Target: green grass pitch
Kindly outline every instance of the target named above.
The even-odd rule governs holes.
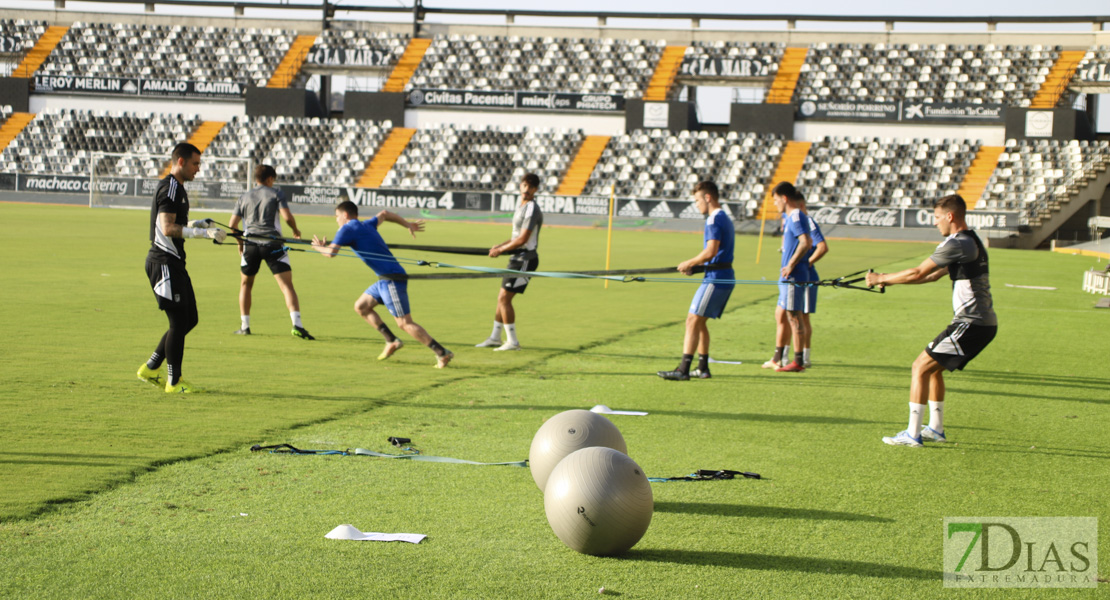
[[[879,439],[905,428],[910,362],[951,317],[948,283],[890,288],[885,295],[823,289],[815,318],[814,368],[802,374],[778,374],[758,368],[772,353],[775,286],[738,286],[723,318],[710,324],[714,357],[743,365],[715,365],[711,381],[664,382],[653,373],[676,365],[693,284],[537,280],[516,303],[522,352],[498,353],[472,347],[489,333],[497,287],[494,279],[410,283],[413,317],[457,356],[447,370],[433,369],[433,353],[413,341],[387,362],[376,361],[382,339],[351,310],[355,298],[375,279],[359,260],[294,254],[294,275],[306,326],[319,340],[294,340],[279,291],[264,269],[256,283],[251,337],[236,336],[238,271],[235,250],[189,240],[189,267],[199,296],[200,326],[188,337],[184,373],[207,394],[172,398],[134,377],[166,326],[143,272],[149,214],[145,212],[0,203],[6,231],[0,242],[0,416],[0,598],[580,598],[597,596],[599,588],[624,598],[1106,597],[1108,590],[948,590],[942,586],[942,519],[947,516],[1095,516],[1102,520],[1100,574],[1110,573],[1110,450],[1104,432],[1110,413],[1110,377],[1106,369],[1108,312],[1092,309],[1096,298],[1079,290],[1082,274],[1096,259],[1035,252],[992,250],[992,285],[1001,325],[998,338],[968,369],[948,377],[948,444],[916,449],[887,447]],[[723,468],[760,472],[767,479],[654,484],[654,521],[639,544],[621,558],[576,555],[557,540],[545,520],[542,497],[526,469],[421,463],[350,456],[292,456],[248,452],[251,443],[287,443],[306,448],[391,450],[387,436],[409,436],[424,453],[490,462],[524,460],[535,431],[551,414],[598,404],[651,412],[647,417],[614,417],[632,456],[651,477]],[[820,272],[826,278],[870,267],[889,271],[917,264],[934,245],[833,240]],[[617,230],[612,268],[675,265],[700,250],[701,235]],[[544,270],[603,268],[605,230],[548,227],[542,232]],[[487,246],[508,238],[508,225],[431,221],[420,243]],[[738,279],[776,278],[777,240],[765,239],[761,265],[754,264],[756,238],[737,238]],[[420,544],[328,541],[323,535],[344,522],[367,531],[427,533]],[[333,218],[299,216],[302,231],[332,236]],[[502,260],[402,252],[468,264],[501,266]],[[403,229],[386,224],[382,231],[392,243],[408,240]],[[1056,292],[1007,287],[1006,283],[1057,287]]]

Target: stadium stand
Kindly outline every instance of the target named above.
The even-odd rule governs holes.
[[[515,191],[520,177],[527,171],[535,172],[541,178],[541,188],[549,192],[554,190],[582,139],[581,131],[572,130],[505,128],[458,128],[447,125],[418,131],[383,182],[383,187],[469,191]]]
[[[1008,139],[1005,151],[999,158],[999,164],[991,178],[983,198],[983,205],[993,209],[1022,210],[1028,222],[1033,225],[1057,204],[1088,184],[1100,173],[1105,172],[1110,163],[1110,142],[1105,140],[1093,142],[1074,140],[1067,141],[1053,140],[1020,141]]]
[[[947,102],[996,103],[1014,106],[1028,106],[1059,56],[1060,47],[1032,46],[881,44],[843,44],[817,43],[810,47],[795,93],[795,100],[865,99],[879,101],[910,99],[928,102]]]
[[[361,171],[391,126],[367,121],[341,120],[324,120],[316,118],[265,117],[232,118],[222,129],[209,147],[209,152],[215,156],[250,158],[252,164],[272,164],[278,169],[281,182],[291,184],[326,185],[349,185]],[[219,165],[235,172],[209,173],[205,176],[223,181],[240,181],[249,174],[237,172],[241,165]]]
[[[938,141],[915,139],[855,139],[827,137],[813,143],[796,183],[807,192],[809,202],[828,205],[912,207],[928,206],[931,199],[956,191],[981,143],[949,139]]]
[[[303,88],[311,74],[364,76],[385,93],[435,89],[619,95],[646,102],[687,102],[680,90],[697,86],[763,87],[763,103],[795,105],[795,137],[742,131],[760,125],[749,121],[730,131],[719,125],[680,124],[669,129],[645,129],[632,119],[620,126],[621,110],[578,107],[548,122],[528,104],[499,107],[413,101],[401,112],[415,111],[415,130],[399,126],[399,113],[366,113],[378,121],[242,115],[249,104],[234,91],[217,96],[223,103],[241,108],[206,115],[146,111],[142,101],[116,95],[120,112],[75,110],[92,105],[87,97],[66,107],[66,92],[43,83],[36,115],[1,111],[0,173],[85,175],[93,151],[140,154],[99,165],[124,177],[160,177],[165,171],[162,156],[174,142],[206,136],[206,154],[275,164],[284,184],[513,193],[523,172],[537,172],[545,194],[675,201],[687,201],[691,184],[704,177],[718,180],[726,200],[739,203],[738,218],[766,211],[767,190],[777,179],[794,180],[817,206],[922,208],[938,195],[958,190],[980,211],[1020,211],[1022,224],[1036,224],[1103,175],[1110,160],[1108,143],[1067,140],[1008,141],[1002,149],[1004,122],[995,106],[991,119],[914,121],[914,127],[938,127],[935,137],[921,129],[897,131],[913,117],[870,121],[804,110],[803,102],[916,103],[952,103],[937,113],[971,104],[1070,109],[1077,95],[1102,89],[1103,80],[1079,81],[1110,66],[1110,45],[1087,46],[1091,38],[1005,34],[897,35],[747,35],[693,30],[661,33],[564,28],[552,37],[521,35],[537,29],[443,25],[413,36],[392,25],[335,21],[319,33],[303,22],[283,29],[255,20],[256,27],[223,27],[155,17],[116,19],[106,14],[100,23],[0,19],[0,74],[46,75],[150,79]],[[208,181],[243,182],[245,162],[213,162],[203,172]],[[836,135],[836,118],[847,125],[852,137]],[[486,125],[483,112],[501,112]],[[186,102],[181,112],[203,110]]]
[[[553,92],[601,93],[638,97],[642,95],[666,44],[664,40],[586,39],[486,36],[452,34],[445,36],[436,36],[410,82],[409,88],[496,90],[523,90]]]
[[[202,27],[175,25],[144,25],[124,23],[78,23],[73,24],[56,49],[42,65],[40,73],[44,75],[163,79],[211,82],[233,82],[262,86],[266,84],[296,36],[294,32],[277,29]]]
[[[684,131],[674,134],[655,129],[634,131],[628,134],[613,137],[588,182],[584,194],[589,195],[609,196],[611,186],[615,185],[617,197],[669,199],[688,198],[693,185],[700,179],[708,177],[715,179],[721,187],[722,199],[743,202],[749,211],[755,208],[767,185],[784,143],[778,136],[749,134],[734,132],[724,133]]]

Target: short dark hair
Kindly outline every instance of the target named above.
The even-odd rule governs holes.
[[[961,217],[966,214],[966,202],[958,193],[942,197],[934,202],[934,209],[939,208],[943,211],[953,213]]]
[[[201,151],[194,145],[187,142],[180,142],[172,149],[171,160],[175,165],[178,159],[190,160],[194,155],[201,154]]]
[[[701,192],[715,199],[719,199],[719,190],[717,185],[715,182],[708,180],[704,180],[698,182],[693,189],[692,193],[695,194]]]
[[[261,183],[272,177],[272,178],[276,178],[277,174],[273,166],[264,164],[261,164],[256,167],[254,174],[254,178],[256,182]]]
[[[346,200],[337,205],[336,211],[346,213],[350,218],[358,218],[358,209],[356,204],[350,200]]]
[[[528,173],[523,176],[522,181],[528,185],[528,186],[538,190],[539,189],[540,181],[539,177],[534,173]]]
[[[795,187],[791,182],[783,181],[775,185],[775,186],[772,190],[772,195],[782,196],[793,202],[804,202],[804,197]]]

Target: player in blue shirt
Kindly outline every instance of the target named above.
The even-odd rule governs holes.
[[[806,258],[810,271],[807,281],[816,281],[820,279],[815,265],[828,251],[828,245],[818,224],[806,210],[804,195],[798,192],[798,200],[809,227],[813,246],[808,253]],[[766,369],[775,369],[786,366],[785,356],[792,334],[792,330],[787,313],[782,306],[776,305],[775,317],[776,325],[775,352],[773,357],[761,366]],[[811,353],[812,327],[809,315],[816,312],[817,287],[808,287],[805,292],[811,296],[811,301],[805,306],[801,315],[805,333],[802,342],[803,366],[808,369],[811,365]],[[782,226],[785,230],[785,213]]]
[[[698,255],[678,265],[677,270],[688,275],[692,274],[695,267],[702,265],[716,268],[707,268],[702,282],[695,295],[687,315],[682,360],[674,371],[659,371],[657,375],[668,380],[688,380],[691,376],[690,367],[695,349],[700,355],[695,377],[706,378],[711,377],[708,366],[710,337],[707,327],[708,318],[720,318],[734,287],[735,276],[732,266],[734,252],[735,232],[731,217],[720,207],[718,187],[713,181],[702,181],[696,185],[693,192],[696,205],[700,213],[707,216],[703,239],[704,248]]]
[[[407,274],[393,255],[377,230],[382,221],[393,222],[409,230],[413,237],[425,228],[422,220],[410,222],[391,212],[383,210],[374,217],[364,221],[358,221],[358,208],[352,201],[344,201],[337,206],[335,213],[339,229],[331,242],[314,236],[312,244],[317,251],[328,257],[334,257],[342,246],[350,246],[371,269],[379,276],[380,280],[365,290],[356,302],[354,308],[356,312],[379,331],[386,340],[386,345],[377,360],[385,360],[404,345],[376,313],[375,308],[378,304],[384,304],[400,328],[414,338],[430,348],[437,356],[436,368],[446,367],[454,355],[437,342],[418,324],[414,322],[410,313],[407,292]]]
[[[813,245],[808,218],[801,210],[803,202],[802,196],[790,182],[781,182],[771,191],[775,205],[786,217],[783,233],[783,249],[778,306],[785,310],[792,328],[795,348],[795,357],[792,363],[776,368],[776,371],[800,372],[805,370],[803,353],[806,325],[801,317],[807,308],[815,304],[815,288],[811,286],[799,286],[792,282],[812,281],[807,257]]]

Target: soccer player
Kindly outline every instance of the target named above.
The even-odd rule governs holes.
[[[935,281],[947,274],[953,282],[952,302],[954,314],[953,322],[924,349],[913,363],[910,390],[910,414],[908,428],[892,437],[882,437],[885,444],[921,447],[923,439],[941,442],[946,441],[943,419],[945,392],[943,371],[961,370],[991,342],[997,333],[997,320],[990,291],[988,255],[985,247],[974,231],[969,229],[965,219],[967,205],[960,195],[948,195],[936,201],[934,207],[936,226],[945,239],[937,247],[933,254],[918,266],[895,273],[869,273],[866,279],[868,286],[886,286],[900,284],[917,284]],[[922,427],[926,402],[929,408],[930,424]]]
[[[808,218],[801,210],[803,198],[791,183],[783,181],[776,185],[771,193],[776,207],[784,216],[782,265],[780,271],[780,291],[778,306],[786,312],[793,334],[795,350],[793,362],[776,368],[775,371],[800,372],[805,371],[803,351],[806,335],[806,322],[801,319],[807,309],[815,305],[816,295],[814,286],[796,286],[793,282],[809,281],[811,275],[807,257],[813,245]],[[781,361],[785,361],[780,347],[776,346],[776,353]]]
[[[274,276],[283,295],[292,321],[292,336],[307,340],[316,339],[304,328],[301,318],[299,299],[293,285],[289,255],[283,244],[278,240],[268,243],[255,243],[237,238],[241,260],[241,285],[239,295],[241,327],[235,334],[250,335],[250,313],[252,302],[252,288],[263,259]],[[281,238],[282,233],[279,216],[289,225],[296,239],[301,239],[301,233],[282,193],[273,187],[277,177],[276,170],[271,165],[259,165],[253,174],[258,186],[241,196],[235,205],[229,225],[237,229],[242,221],[245,234],[264,237]]]
[[[325,256],[334,257],[342,246],[350,246],[369,267],[379,276],[380,280],[368,288],[355,303],[354,308],[356,312],[379,331],[386,340],[386,345],[377,360],[387,359],[403,346],[402,341],[395,336],[375,311],[377,304],[384,304],[401,329],[431,349],[437,357],[436,368],[446,367],[454,355],[435,340],[420,325],[413,321],[409,308],[406,272],[394,257],[378,231],[380,224],[386,221],[395,223],[409,230],[414,238],[416,233],[424,230],[424,222],[420,220],[410,222],[387,210],[380,211],[376,216],[364,221],[358,221],[358,207],[351,201],[343,201],[335,209],[336,221],[339,228],[332,242],[313,236],[312,247]]]
[[[212,227],[209,219],[188,222],[189,202],[184,184],[194,179],[200,168],[201,152],[189,143],[178,143],[171,153],[171,172],[159,183],[152,202],[149,235],[151,246],[145,262],[145,268],[159,307],[167,315],[169,326],[148,361],[140,366],[137,373],[138,378],[165,389],[166,393],[191,393],[199,391],[182,379],[182,371],[185,337],[198,323],[196,300],[190,277],[186,269],[184,238],[209,238],[221,243],[226,237],[226,231]],[[167,362],[167,371],[164,378],[160,370],[162,363]]]
[[[810,228],[811,238],[813,245],[806,258],[810,271],[808,281],[819,281],[819,276],[815,265],[828,251],[828,245],[818,224],[807,212],[804,195],[799,192],[798,197],[800,208]],[[788,319],[787,313],[782,306],[776,304],[775,316],[776,324],[776,347],[774,357],[761,366],[766,369],[775,369],[787,365],[783,359],[792,334],[792,328]],[[811,350],[812,328],[810,315],[816,311],[817,287],[812,287],[813,302],[804,308],[801,317],[804,326],[805,334],[803,341],[803,367],[810,368],[811,364]]]
[[[701,181],[695,186],[693,193],[696,206],[700,213],[707,216],[703,238],[703,249],[699,254],[677,266],[677,270],[687,275],[693,274],[694,267],[701,265],[717,267],[706,270],[701,284],[695,294],[687,315],[682,358],[677,368],[672,371],[658,371],[658,375],[664,379],[682,381],[691,379],[690,367],[695,349],[700,355],[697,369],[692,376],[704,379],[710,378],[709,361],[710,338],[707,326],[707,319],[721,317],[734,287],[734,283],[718,283],[718,281],[731,281],[735,279],[732,263],[734,254],[735,231],[731,218],[720,206],[718,186],[712,181]]]
[[[529,172],[522,179],[519,187],[521,195],[520,203],[514,213],[512,224],[512,238],[491,248],[488,255],[493,258],[511,252],[508,269],[520,271],[534,271],[539,267],[538,248],[540,230],[543,224],[543,214],[533,198],[539,187],[539,177]],[[480,343],[475,347],[495,347],[494,351],[515,351],[520,349],[515,327],[515,311],[512,303],[515,295],[524,293],[531,278],[518,275],[511,275],[503,278],[498,296],[493,329],[489,338]],[[502,344],[502,330],[508,339]]]

